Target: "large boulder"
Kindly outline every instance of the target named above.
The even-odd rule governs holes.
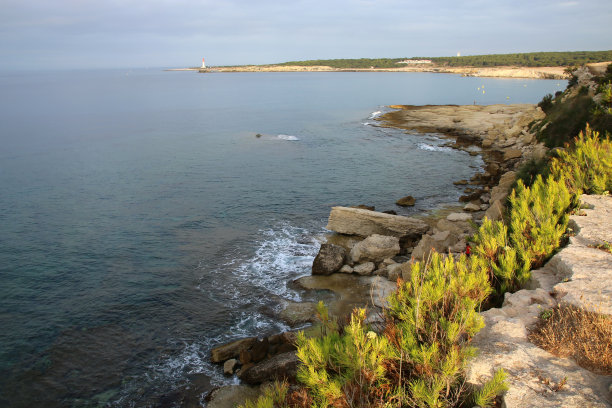
[[[377,212],[344,207],[333,207],[330,214],[327,229],[343,234],[364,236],[365,237],[375,234],[390,236],[394,236],[399,238],[419,236],[427,231],[428,227],[426,223],[420,219]]]
[[[350,258],[353,263],[360,263],[370,261],[375,262],[379,262],[397,255],[400,251],[399,238],[392,236],[387,236],[375,234],[368,237],[354,246],[350,252]]]
[[[295,352],[287,352],[285,353],[278,354],[269,359],[263,361],[239,373],[239,377],[244,383],[253,385],[275,380],[276,379],[286,379],[290,381],[296,378],[298,359]]]
[[[322,244],[319,252],[313,261],[312,270],[312,275],[328,275],[338,271],[345,264],[346,249],[340,246],[327,243]]]
[[[251,337],[247,338],[241,339],[216,347],[211,350],[211,361],[214,363],[219,363],[223,362],[232,358],[237,358],[242,350],[247,350],[253,346],[258,339],[255,337]]]

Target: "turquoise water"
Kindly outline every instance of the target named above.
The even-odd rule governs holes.
[[[290,280],[308,273],[331,205],[367,204],[410,214],[456,201],[461,192],[451,181],[472,176],[482,165],[480,158],[443,147],[437,135],[415,135],[374,126],[374,117],[389,104],[533,103],[565,86],[564,81],[468,78],[450,75],[421,73],[223,73],[164,72],[156,70],[114,71],[0,73],[0,327],[0,403],[5,406],[172,406],[174,391],[196,383],[203,390],[229,381],[208,360],[209,347],[232,338],[289,329],[269,312],[280,298],[299,299],[300,295],[286,285]],[[418,204],[412,209],[396,209],[394,200],[408,194],[415,196]]]

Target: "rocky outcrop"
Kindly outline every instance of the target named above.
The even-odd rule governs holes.
[[[346,253],[346,249],[340,246],[327,243],[323,243],[313,262],[312,269],[312,275],[328,275],[339,270],[345,262]]]
[[[287,352],[285,353],[278,354],[267,360],[243,370],[239,373],[239,377],[244,383],[253,385],[276,380],[281,380],[285,379],[289,381],[295,381],[295,378],[297,370],[298,359],[295,352]]]
[[[428,227],[426,223],[419,219],[364,210],[344,207],[333,207],[330,214],[327,229],[342,234],[357,235],[365,237],[376,234],[401,238],[406,237],[415,237],[419,236],[427,231]]]
[[[400,252],[399,238],[392,236],[387,236],[375,234],[368,237],[354,246],[350,252],[350,261],[356,264],[369,261],[374,262],[379,262],[387,258],[390,258],[396,255]]]
[[[545,407],[608,407],[612,404],[612,377],[597,375],[578,366],[573,360],[556,357],[532,344],[528,339],[528,334],[542,311],[551,308],[559,303],[568,303],[588,310],[612,314],[612,289],[607,282],[612,282],[612,254],[589,246],[612,240],[612,232],[609,227],[612,216],[612,198],[600,196],[582,196],[581,200],[592,208],[570,217],[576,235],[570,238],[570,243],[557,254],[542,268],[532,272],[532,277],[527,286],[533,290],[525,289],[505,296],[503,307],[492,309],[482,313],[486,326],[474,338],[472,344],[479,349],[479,354],[470,364],[467,379],[470,383],[479,384],[492,376],[495,369],[502,368],[508,373],[509,390],[503,397],[504,406],[510,408]],[[565,383],[558,391],[556,386]]]
[[[251,337],[247,338],[241,339],[213,348],[211,351],[211,361],[214,363],[220,363],[232,358],[237,358],[242,350],[251,348],[250,347],[257,341],[257,337]]]

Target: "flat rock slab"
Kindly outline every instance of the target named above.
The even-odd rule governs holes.
[[[399,110],[382,115],[379,119],[394,127],[425,132],[435,132],[460,134],[472,136],[483,140],[488,137],[493,137],[502,143],[509,138],[519,136],[522,129],[532,121],[538,119],[542,119],[545,115],[536,105],[525,104],[499,105],[426,105],[422,106],[404,105],[395,105],[391,107]]]
[[[365,237],[375,234],[387,236],[392,236],[400,238],[405,237],[413,237],[424,233],[428,230],[428,226],[424,221],[414,218],[383,213],[347,207],[332,207],[329,218],[327,229],[338,233],[352,235],[357,235]]]
[[[612,254],[596,247],[604,242],[612,243],[612,197],[601,196],[583,195],[580,201],[592,208],[579,211],[579,215],[573,215],[569,218],[574,225],[576,235],[570,238],[570,244],[560,252],[551,260],[563,282],[556,284],[553,289],[559,299],[563,302],[596,312],[612,315]]]

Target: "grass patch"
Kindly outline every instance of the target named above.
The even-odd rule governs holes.
[[[608,375],[612,374],[612,317],[580,309],[574,306],[559,306],[542,314],[536,328],[529,334],[529,340],[538,346],[559,357],[571,357],[582,367],[599,374]]]

